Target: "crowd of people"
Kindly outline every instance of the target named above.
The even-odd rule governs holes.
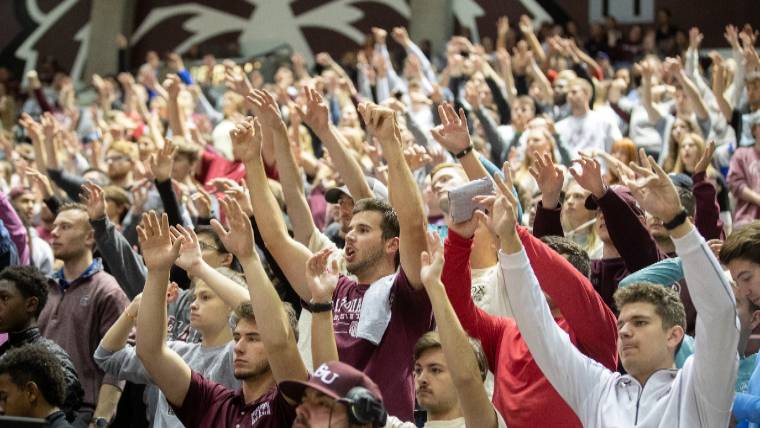
[[[189,68],[178,54],[150,52],[138,69],[92,78],[91,86],[81,89],[49,60],[16,84],[7,72],[0,77],[0,415],[41,418],[50,427],[569,427],[760,427],[760,379],[752,333],[760,323],[760,65],[753,28],[724,27],[729,54],[700,52],[700,30],[679,31],[660,10],[656,26],[645,32],[635,25],[625,37],[611,18],[583,39],[574,26],[537,26],[525,15],[514,29],[507,17],[499,18],[495,36],[479,43],[454,35],[441,55],[413,43],[405,28],[373,28],[364,47],[338,60],[320,52],[312,65],[297,53],[266,77],[261,69],[207,56]],[[120,58],[129,57],[125,39],[117,42]]]

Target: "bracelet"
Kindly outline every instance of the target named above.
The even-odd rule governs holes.
[[[449,152],[451,155],[457,159],[461,159],[472,151],[474,147],[472,143],[470,143],[468,147],[458,153]]]
[[[312,313],[317,313],[328,312],[333,310],[333,303],[332,301],[324,303],[322,302],[318,303],[313,301],[313,298],[308,304],[308,310]]]
[[[672,230],[683,224],[686,220],[688,216],[686,211],[683,207],[680,212],[671,220],[663,224],[666,230]]]

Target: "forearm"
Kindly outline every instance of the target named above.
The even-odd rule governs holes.
[[[484,112],[482,107],[474,111],[483,128],[486,138],[490,145],[491,157],[495,162],[499,163],[503,161],[505,149],[508,145],[504,140],[498,130],[495,122],[488,114]]]
[[[184,137],[189,135],[182,117],[182,113],[177,98],[168,97],[167,107],[169,119],[169,123],[171,131],[173,136],[179,136]]]
[[[316,131],[329,153],[333,163],[343,179],[355,201],[365,198],[369,198],[374,197],[360,166],[358,162],[347,150],[348,144],[340,133],[333,125],[329,125],[327,129]]]
[[[473,150],[459,160],[469,180],[474,180],[479,179],[485,177],[490,177],[490,175],[479,159],[477,153]]]
[[[742,189],[737,193],[737,197],[740,199],[755,205],[760,205],[760,193],[753,190],[748,186],[744,186],[740,188]]]
[[[532,31],[527,33],[523,33],[526,37],[536,60],[540,63],[544,63],[546,59],[546,54],[543,48],[536,35]]]
[[[246,289],[242,287],[229,278],[225,276],[202,260],[197,267],[190,269],[190,272],[194,277],[199,278],[214,291],[225,304],[231,308],[237,308],[240,304],[249,300],[249,294]]]
[[[720,218],[720,208],[716,198],[715,188],[710,183],[705,180],[706,174],[702,172],[693,175],[692,179],[694,183],[693,192],[695,199],[695,209],[694,222],[701,235],[706,239],[720,239],[722,234],[723,224]]]
[[[701,119],[707,118],[709,114],[708,110],[703,98],[699,93],[696,87],[690,78],[682,71],[679,75],[678,79],[697,116]]]
[[[174,192],[172,180],[170,178],[164,181],[154,180],[156,188],[159,194],[164,210],[168,217],[169,224],[173,226],[180,225],[185,225],[181,217],[179,204],[175,193]]]
[[[56,169],[51,166],[47,171],[49,178],[60,188],[61,188],[72,201],[78,201],[81,187],[85,182],[83,178],[69,174],[60,169]]]
[[[97,405],[92,417],[93,421],[98,418],[104,418],[109,421],[111,421],[115,415],[122,392],[121,389],[114,385],[106,384],[102,384],[99,392]]]
[[[642,80],[642,87],[641,85],[642,93],[642,105],[647,113],[649,120],[650,124],[656,124],[660,120],[661,116],[653,104],[652,95],[652,86],[651,77],[643,77]]]
[[[654,239],[642,221],[618,194],[608,188],[603,196],[596,200],[603,214],[610,238],[623,259],[627,268],[631,273],[658,261],[662,258]]]
[[[311,349],[312,353],[313,367],[318,367],[322,364],[331,361],[338,361],[339,359],[335,338],[333,324],[333,311],[326,311],[328,312],[313,313],[311,327]]]
[[[289,325],[279,297],[266,274],[258,257],[254,256],[240,260],[243,268],[248,286],[249,298],[256,316],[257,325],[263,341],[270,353],[276,350],[284,348],[290,342],[295,343],[295,339]]]
[[[290,145],[291,144],[275,144],[275,156],[278,168],[279,180],[281,184],[287,212],[292,225],[295,239],[307,246],[309,237],[315,232],[316,228],[308,204],[304,195],[303,180]]]
[[[127,344],[128,338],[135,323],[136,313],[131,315],[127,309],[123,312],[103,337],[99,345],[109,352],[115,352],[124,348]]]
[[[154,269],[148,270],[140,310],[140,314],[137,320],[137,331],[136,350],[145,367],[152,375],[161,369],[162,363],[153,357],[165,353],[167,332],[167,318],[166,295],[169,279],[170,269]]]

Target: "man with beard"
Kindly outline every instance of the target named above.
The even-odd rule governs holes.
[[[431,307],[419,278],[419,255],[425,248],[425,221],[420,193],[402,153],[400,132],[393,111],[373,104],[360,105],[359,110],[372,133],[382,146],[382,151],[388,163],[390,198],[391,205],[379,199],[356,200],[344,251],[348,270],[357,280],[342,275],[335,292],[328,301],[313,301],[305,282],[305,266],[312,253],[289,237],[274,197],[266,188],[266,177],[260,154],[262,128],[272,133],[276,144],[287,144],[287,131],[273,99],[262,91],[255,91],[251,97],[258,115],[253,125],[245,121],[238,125],[238,134],[233,136],[233,147],[246,164],[248,188],[259,190],[252,192],[254,214],[260,227],[264,241],[291,284],[313,312],[333,306],[335,313],[334,323],[340,359],[365,373],[378,384],[385,397],[388,411],[405,420],[412,420],[414,404],[414,391],[412,373],[412,348],[417,339],[430,328],[432,321]],[[309,103],[306,108],[314,108],[317,103]]]
[[[245,303],[238,307],[233,318],[234,358],[233,362],[234,376],[241,381],[241,389],[233,390],[207,379],[200,373],[194,370],[165,344],[166,330],[154,326],[167,324],[166,295],[170,269],[179,256],[180,247],[196,240],[186,229],[170,233],[166,213],[159,219],[154,212],[144,215],[138,233],[148,271],[143,300],[137,322],[137,354],[151,378],[164,394],[179,420],[187,427],[285,427],[290,425],[295,417],[294,404],[282,395],[276,385],[286,379],[306,380],[308,375],[298,352],[296,342],[295,317],[292,311],[286,311],[264,270],[255,249],[252,226],[237,202],[221,200],[230,229],[226,230],[214,219],[212,224],[227,248],[238,257],[246,275],[252,303]]]
[[[48,301],[38,318],[40,330],[43,336],[56,342],[72,357],[85,393],[81,412],[91,412],[93,421],[100,419],[110,420],[114,416],[124,383],[107,375],[96,366],[93,356],[99,342],[130,302],[113,277],[104,271],[101,260],[93,257],[92,249],[94,242],[93,231],[89,223],[86,208],[80,204],[67,204],[60,207],[54,222],[52,247],[56,258],[63,261],[63,268],[53,275],[54,280],[48,286]]]

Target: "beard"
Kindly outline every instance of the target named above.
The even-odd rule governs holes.
[[[374,250],[361,260],[357,260],[347,265],[347,271],[353,275],[358,277],[359,276],[376,265],[380,261],[384,255],[383,247],[378,245],[378,248]]]
[[[257,364],[253,367],[249,369],[234,370],[234,377],[239,380],[243,381],[259,377],[269,372],[271,369],[268,361],[265,359]]]

